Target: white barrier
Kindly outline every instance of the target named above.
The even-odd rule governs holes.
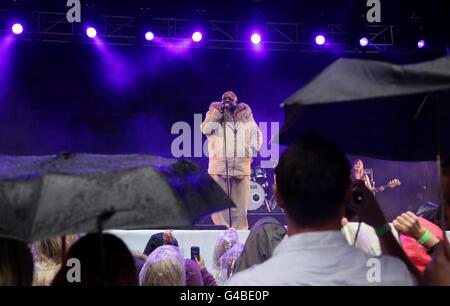
[[[190,258],[190,250],[191,246],[198,246],[200,249],[200,255],[204,258],[206,266],[210,272],[213,270],[213,253],[217,237],[225,231],[219,230],[174,230],[172,235],[177,239],[179,246],[183,253],[185,258]],[[123,240],[130,250],[130,251],[135,252],[143,253],[143,252],[148,241],[151,236],[156,233],[162,232],[164,230],[111,230],[106,232],[108,232],[117,236]],[[238,230],[239,242],[244,244],[248,236],[249,232],[248,230]]]

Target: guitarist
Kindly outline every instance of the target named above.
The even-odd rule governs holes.
[[[365,185],[368,189],[374,193],[378,191],[382,192],[383,190],[384,192],[384,187],[382,186],[379,188],[375,188],[369,178],[367,174],[364,173],[364,165],[362,160],[361,159],[357,159],[353,164],[352,173],[353,180],[360,180],[364,181]]]
[[[364,165],[361,159],[357,159],[353,164],[352,172],[352,176],[353,180],[360,180],[364,181],[365,185],[368,189],[374,193],[379,192],[383,192],[387,186],[388,187],[393,188],[400,185],[401,184],[399,180],[397,179],[392,180],[386,185],[375,188],[374,184],[371,181],[367,174],[364,173]]]

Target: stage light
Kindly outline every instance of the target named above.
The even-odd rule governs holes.
[[[197,31],[193,33],[192,36],[192,40],[195,42],[200,42],[202,39],[202,34],[199,32]]]
[[[418,41],[417,46],[420,50],[421,49],[424,48],[426,44],[425,42],[426,41],[422,39]]]
[[[95,28],[91,27],[88,27],[86,31],[86,35],[91,38],[95,38],[97,36],[97,32]]]
[[[318,45],[324,45],[326,41],[326,38],[322,35],[317,35],[315,38],[315,43]]]
[[[256,45],[260,43],[261,42],[261,38],[260,34],[256,33],[253,33],[251,36],[251,42]]]
[[[23,33],[23,27],[20,23],[16,23],[12,25],[11,29],[14,34],[19,35]]]
[[[359,41],[360,46],[362,47],[366,47],[369,43],[369,42],[368,38],[364,37],[362,37]]]
[[[147,41],[151,41],[153,40],[155,36],[154,36],[153,32],[150,31],[145,33],[145,38]]]

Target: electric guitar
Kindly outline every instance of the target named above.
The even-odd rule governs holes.
[[[387,188],[394,188],[400,185],[401,185],[401,183],[399,179],[393,179],[388,182],[388,184],[378,187],[373,190],[375,192],[381,192],[385,190]]]

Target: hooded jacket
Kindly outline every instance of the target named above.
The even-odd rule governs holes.
[[[201,125],[201,132],[207,136],[208,143],[209,163],[208,173],[212,175],[226,175],[226,158],[228,161],[228,172],[230,176],[242,176],[251,174],[251,164],[252,158],[260,150],[262,143],[262,134],[253,117],[250,107],[244,103],[238,103],[232,114],[222,113],[220,110],[221,102],[213,102],[210,106],[205,119]]]
[[[271,217],[264,217],[254,224],[245,243],[243,251],[238,260],[236,272],[241,272],[255,265],[260,264],[271,258],[274,250],[277,246],[287,234],[287,231],[284,226],[280,224],[277,220]]]

